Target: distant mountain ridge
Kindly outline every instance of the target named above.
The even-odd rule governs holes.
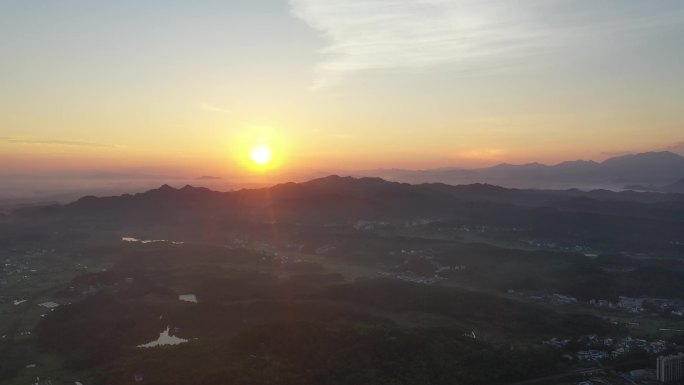
[[[606,190],[582,191],[577,189],[559,190],[527,190],[506,188],[489,184],[451,185],[439,183],[411,184],[387,181],[376,177],[355,178],[332,175],[300,183],[286,183],[264,188],[223,192],[187,185],[179,189],[166,185],[142,193],[105,197],[86,196],[70,204],[17,210],[15,217],[28,216],[82,221],[106,219],[112,223],[157,223],[218,221],[222,223],[307,222],[321,223],[342,222],[379,218],[416,219],[474,215],[479,218],[482,214],[475,214],[473,210],[483,210],[489,215],[506,215],[502,207],[515,207],[526,210],[540,208],[558,210],[587,211],[612,215],[621,214],[626,206],[639,212],[647,206],[656,205],[671,208],[684,208],[684,195],[629,191],[617,192]]]
[[[87,196],[63,207],[67,209],[80,210],[99,209],[109,207],[119,209],[131,206],[152,207],[170,204],[176,209],[187,207],[226,207],[247,209],[266,206],[271,208],[296,207],[317,207],[321,208],[360,204],[373,208],[394,205],[404,208],[421,203],[440,210],[454,202],[492,202],[530,206],[543,206],[555,201],[578,199],[588,199],[607,202],[616,201],[651,203],[684,201],[684,196],[680,194],[666,194],[655,192],[636,192],[630,191],[616,192],[605,190],[582,191],[577,189],[555,190],[538,190],[509,188],[483,183],[463,185],[452,185],[441,183],[431,183],[413,184],[389,181],[376,177],[358,177],[332,175],[300,183],[289,182],[265,188],[249,189],[227,192],[216,191],[203,187],[186,186],[175,188],[167,184],[141,193],[107,197]]]
[[[233,233],[249,235],[270,232],[274,234],[311,229],[325,232],[329,229],[345,229],[352,237],[358,223],[370,223],[400,231],[417,226],[429,233],[446,229],[476,228],[518,239],[527,234],[576,242],[588,238],[629,245],[630,252],[651,250],[656,247],[678,250],[684,231],[684,194],[603,190],[583,191],[578,189],[556,190],[513,189],[487,184],[451,185],[440,183],[411,184],[387,181],[379,178],[356,178],[331,175],[301,183],[286,183],[264,188],[222,192],[188,185],[178,188],[167,185],[141,193],[106,197],[84,197],[70,204],[22,208],[0,217],[0,226],[19,226],[40,224],[46,228],[100,229],[112,235],[114,240],[132,234],[150,234],[148,239],[181,239],[189,234],[198,237],[220,237]]]
[[[585,188],[601,188],[621,189],[626,185],[656,185],[663,186],[671,184],[684,178],[684,157],[669,151],[650,152],[614,157],[601,162],[579,160],[563,162],[555,165],[547,165],[536,163],[513,165],[504,163],[491,167],[475,169],[460,169],[456,168],[417,170],[392,170],[366,171],[361,174],[379,176],[390,180],[411,183],[426,183],[435,182],[453,184],[475,183],[476,182],[523,188],[566,188],[570,187]]]

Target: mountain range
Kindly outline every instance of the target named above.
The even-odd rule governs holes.
[[[546,165],[538,163],[531,163],[519,165],[501,164],[491,167],[475,169],[448,168],[421,170],[403,170],[399,169],[366,171],[359,174],[377,176],[389,180],[411,183],[432,183],[463,184],[479,182],[511,187],[526,188],[546,188],[550,189],[574,187],[584,189],[606,188],[621,190],[628,186],[643,190],[671,192],[684,192],[684,156],[668,151],[650,152],[613,157],[602,162],[586,161],[581,160],[564,162],[554,165]]]
[[[379,178],[362,178],[342,177],[334,175],[301,183],[287,183],[265,188],[220,192],[201,187],[185,186],[179,189],[166,185],[141,193],[107,197],[84,197],[70,204],[27,208],[16,210],[9,220],[20,220],[24,218],[73,223],[80,226],[117,227],[157,225],[178,225],[190,228],[257,225],[269,223],[326,225],[353,223],[360,220],[415,220],[429,218],[467,218],[478,223],[516,224],[527,223],[548,225],[552,223],[575,227],[580,220],[585,228],[593,227],[602,232],[602,226],[620,227],[625,225],[626,218],[632,218],[637,228],[645,220],[668,221],[672,230],[684,225],[684,195],[648,192],[596,190],[584,191],[576,189],[560,190],[538,190],[505,188],[488,184],[452,185],[438,183],[412,184],[387,181]]]

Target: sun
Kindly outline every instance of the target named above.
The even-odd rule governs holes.
[[[258,145],[253,147],[250,153],[250,158],[256,165],[263,166],[267,165],[271,162],[272,158],[272,154],[271,150],[268,146],[264,145]]]
[[[236,163],[245,170],[256,175],[271,175],[282,167],[285,160],[286,148],[281,137],[274,132],[263,130],[247,129],[243,132],[239,133],[234,139],[230,149],[235,158]]]

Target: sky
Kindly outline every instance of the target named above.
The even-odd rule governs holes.
[[[316,172],[384,168],[480,167],[501,163],[556,162],[578,159],[601,160],[616,154],[674,148],[684,141],[684,4],[679,0],[614,0],[592,1],[542,0],[104,0],[0,1],[0,175],[68,175],[86,172],[137,172],[190,177],[208,175],[234,178],[258,175],[280,180]],[[251,147],[267,144],[275,160],[269,169],[255,169],[246,162]]]

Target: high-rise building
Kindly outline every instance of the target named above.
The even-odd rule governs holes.
[[[664,356],[659,356],[657,359],[657,379],[664,383],[670,383],[684,380],[684,353],[679,353],[678,355]]]

